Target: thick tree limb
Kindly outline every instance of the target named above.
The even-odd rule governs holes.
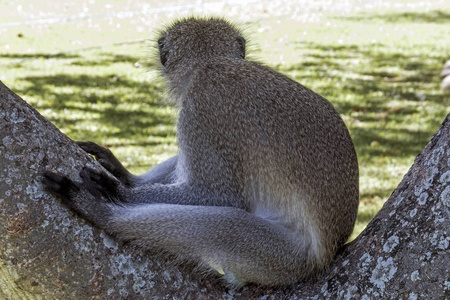
[[[78,181],[79,169],[86,164],[99,168],[98,164],[42,116],[0,82],[0,223],[5,225],[0,227],[0,298],[23,299],[151,299],[261,298],[268,299],[367,299],[380,298],[443,299],[450,295],[450,219],[450,159],[450,114],[439,130],[419,156],[399,186],[363,233],[352,243],[344,247],[329,270],[315,281],[304,282],[283,290],[267,289],[250,286],[240,290],[232,290],[222,285],[218,277],[206,276],[177,268],[130,247],[119,245],[99,230],[77,217],[41,188],[40,177],[44,169],[54,168]]]

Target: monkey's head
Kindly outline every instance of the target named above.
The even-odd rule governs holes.
[[[223,19],[219,18],[196,18],[192,17],[177,21],[163,31],[162,31],[158,40],[159,56],[164,71],[170,73],[170,69],[179,67],[189,69],[196,65],[209,60],[215,57],[226,57],[240,59],[244,59],[245,55],[245,40],[242,36],[241,31]]]

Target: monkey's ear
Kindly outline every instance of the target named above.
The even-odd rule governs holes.
[[[165,39],[164,37],[160,37],[162,38],[158,39],[158,43],[160,56],[160,60],[162,65],[165,66],[165,65],[167,61],[167,57],[168,53],[165,49],[164,51],[164,45]]]
[[[239,36],[237,39],[238,44],[239,44],[240,50],[241,54],[240,52],[241,58],[245,58],[245,46],[246,42],[244,38]]]

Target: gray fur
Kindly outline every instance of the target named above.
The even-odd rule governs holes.
[[[222,19],[206,19],[189,18],[176,22],[161,33],[159,41],[162,72],[167,81],[171,96],[179,108],[178,132],[179,154],[141,176],[131,175],[115,158],[110,151],[92,143],[79,143],[82,148],[95,155],[101,164],[113,175],[84,168],[81,174],[84,183],[80,185],[54,173],[46,172],[44,182],[48,188],[63,197],[64,202],[87,219],[123,240],[130,241],[146,249],[167,252],[183,260],[193,261],[225,274],[225,278],[232,284],[241,285],[249,282],[270,286],[282,286],[315,276],[329,265],[337,249],[346,242],[353,229],[358,205],[358,166],[354,147],[343,121],[328,101],[303,86],[259,63],[245,60],[245,43],[239,30]]]

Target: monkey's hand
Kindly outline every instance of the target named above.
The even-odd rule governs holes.
[[[84,218],[96,225],[103,227],[111,214],[111,206],[108,204],[112,202],[117,204],[122,202],[122,197],[125,187],[118,180],[113,178],[103,171],[98,171],[85,166],[80,173],[81,183],[76,182],[61,174],[48,170],[44,171],[42,182],[46,189],[61,199],[63,203]]]
[[[131,174],[119,161],[109,149],[103,147],[96,144],[92,142],[76,142],[84,151],[94,156],[97,161],[107,170],[126,186],[131,187],[135,185],[134,175]]]

